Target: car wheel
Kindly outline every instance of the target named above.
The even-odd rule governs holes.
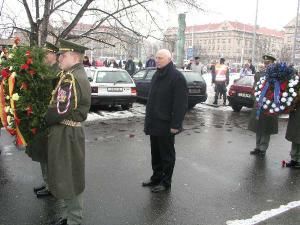
[[[240,112],[242,108],[242,106],[240,105],[232,105],[232,108],[234,112]]]
[[[129,104],[125,104],[127,105],[121,105],[121,107],[123,110],[127,110],[133,106]]]

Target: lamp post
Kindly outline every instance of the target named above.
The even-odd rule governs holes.
[[[296,19],[295,27],[294,38],[292,52],[292,62],[294,65],[295,59],[295,52],[296,46],[297,36],[298,22],[299,6],[300,0],[298,0],[297,12]]]
[[[256,31],[257,23],[258,7],[258,0],[256,2],[256,10],[254,30],[253,40],[252,53],[252,63],[255,63],[255,59],[256,47]]]

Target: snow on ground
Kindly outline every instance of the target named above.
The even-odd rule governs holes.
[[[114,109],[114,111],[102,110],[95,112],[90,112],[86,121],[105,120],[114,119],[118,119],[134,117],[143,117],[145,113],[145,105],[137,103],[134,103],[132,108],[128,110],[119,111],[121,110],[119,109]]]

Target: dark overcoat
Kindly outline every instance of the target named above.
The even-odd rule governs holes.
[[[144,130],[147,135],[161,136],[170,135],[170,128],[182,130],[182,125],[187,108],[188,97],[188,93],[187,84],[186,80],[182,73],[175,68],[171,61],[168,65],[161,69],[157,69],[152,79],[146,109],[145,123]]]

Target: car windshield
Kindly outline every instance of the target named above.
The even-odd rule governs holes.
[[[203,82],[204,80],[201,75],[200,73],[192,71],[181,71],[185,77],[187,82]]]
[[[129,74],[125,71],[98,71],[96,79],[96,83],[132,83],[132,81]]]
[[[253,86],[254,82],[254,76],[245,76],[241,78],[236,81],[235,84],[243,86]]]
[[[89,81],[92,82],[94,77],[95,71],[91,70],[87,69],[89,70],[86,70],[86,73]]]

